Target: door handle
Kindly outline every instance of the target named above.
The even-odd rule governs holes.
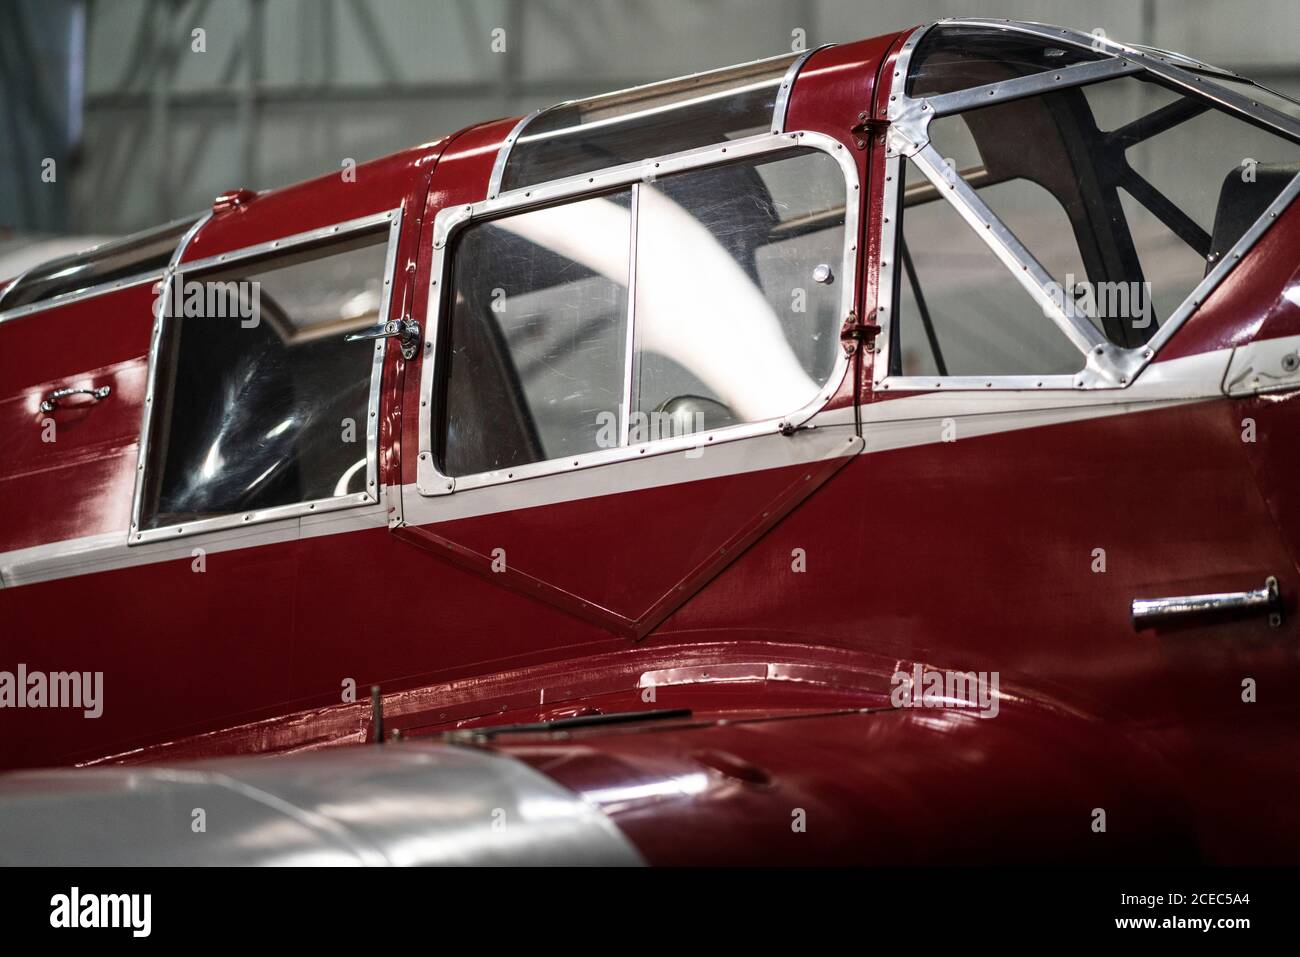
[[[393,338],[399,338],[403,357],[409,360],[415,356],[420,336],[420,327],[418,322],[410,319],[399,319],[380,323],[355,333],[346,335],[344,340],[349,342]]]
[[[1280,627],[1282,620],[1282,606],[1277,579],[1269,575],[1263,587],[1249,591],[1217,593],[1132,600],[1131,615],[1135,630],[1164,622],[1208,614],[1239,612],[1256,612],[1267,615],[1271,627]]]
[[[41,411],[46,413],[53,412],[57,407],[60,399],[70,396],[80,394],[89,395],[96,402],[108,396],[111,392],[111,386],[105,385],[94,389],[86,388],[62,388],[52,391],[40,404]]]

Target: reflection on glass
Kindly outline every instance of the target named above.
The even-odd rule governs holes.
[[[509,190],[657,156],[715,144],[721,141],[770,131],[780,82],[798,52],[750,63],[553,106],[532,120],[512,149],[503,173],[502,190]]]
[[[1080,63],[1105,59],[1105,54],[1063,42],[1057,43],[1043,37],[995,26],[944,26],[940,25],[925,32],[911,59],[905,94],[913,98],[934,96],[982,85],[1059,69]]]
[[[506,471],[519,465],[787,415],[808,405],[829,375],[839,350],[838,335],[844,245],[844,176],[835,160],[814,149],[793,149],[759,159],[677,174],[613,194],[517,214],[467,227],[456,244],[446,341],[445,381],[438,425],[443,471],[454,476]],[[634,275],[636,294],[629,330],[627,289]],[[634,221],[636,269],[629,263]]]
[[[617,445],[617,418],[622,398],[626,341],[631,195],[626,192],[523,213],[469,227],[456,244],[447,350],[441,451],[444,471],[451,475],[476,474]]]
[[[389,232],[386,228],[326,246],[285,253],[213,272],[178,274],[172,288],[156,393],[160,401],[153,420],[142,527],[155,528],[211,517],[365,492],[367,410],[373,354],[369,343],[344,343],[343,334],[378,322]]]
[[[633,404],[643,426],[685,404],[704,417],[693,431],[784,416],[808,405],[829,374],[838,346],[839,271],[843,248],[844,178],[835,161],[820,151],[802,150],[672,176],[641,186],[638,220],[636,312],[637,363]],[[818,282],[813,276],[819,266],[829,267],[829,282]]]
[[[92,287],[153,272],[161,273],[168,265],[179,243],[195,222],[194,218],[180,220],[39,265],[28,271],[8,290],[0,289],[4,293],[0,310],[8,310],[88,289]]]

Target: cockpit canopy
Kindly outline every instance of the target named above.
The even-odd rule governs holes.
[[[1002,21],[949,21],[910,38],[889,98],[894,218],[886,229],[898,250],[882,287],[892,296],[885,361],[877,370],[877,386],[903,388],[925,379],[929,387],[1048,387],[1122,385],[1200,302],[1239,257],[1255,226],[1293,195],[1300,168],[1300,105],[1249,81],[1182,55],[1119,44],[1098,35]]]

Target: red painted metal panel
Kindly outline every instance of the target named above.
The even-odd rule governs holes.
[[[1053,860],[1194,862],[1197,851],[1188,836],[1190,813],[1169,780],[1106,726],[1028,706],[987,721],[960,711],[896,711],[879,699],[876,713],[730,723],[689,730],[655,728],[571,733],[566,741],[499,739],[494,746],[533,765],[601,807],[653,864],[817,865],[984,864]],[[1102,838],[1089,830],[1091,808],[1108,808],[1108,831]]]
[[[1300,303],[1296,302],[1300,278],[1296,252],[1300,245],[1300,207],[1293,203],[1175,334],[1156,358],[1160,361],[1242,345],[1256,338],[1271,338],[1300,334]]]
[[[887,63],[889,51],[903,42],[907,33],[893,34],[819,50],[807,60],[793,88],[785,127],[790,130],[811,130],[832,136],[851,152],[857,168],[860,186],[857,198],[861,227],[857,244],[862,253],[858,258],[856,313],[865,320],[874,315],[880,252],[875,230],[870,227],[877,219],[883,190],[884,160],[883,137],[875,133],[871,123],[871,106],[883,64]],[[828,403],[827,409],[848,407],[867,398],[870,387],[870,370],[863,374],[863,363],[869,363],[871,353],[859,348],[849,374]]]
[[[0,552],[90,535],[127,530],[137,457],[136,449],[146,385],[148,341],[153,320],[154,284],[147,282],[23,316],[0,325],[0,494],[7,505],[0,513]],[[112,391],[98,402],[81,395],[63,399],[52,413],[41,412],[41,401],[58,388],[97,388],[105,386]]]
[[[428,178],[446,142],[446,138],[386,157],[280,189],[260,194],[252,202],[220,210],[191,240],[182,261],[192,261],[295,234],[329,226],[402,206],[406,212],[417,212],[422,205]]]
[[[0,668],[12,672],[22,663],[31,672],[102,672],[103,715],[92,719],[75,709],[5,710],[0,760],[6,767],[67,762],[237,722],[290,703],[293,677],[293,600],[300,543],[286,543],[206,555],[206,572],[196,573],[189,553],[171,561],[0,590],[0,616],[6,625]]]
[[[154,284],[146,283],[38,311],[0,324],[0,396],[11,396],[43,383],[83,374],[88,371],[147,356],[153,319]]]
[[[472,204],[486,198],[491,171],[499,148],[519,119],[515,118],[495,121],[464,130],[449,140],[439,162],[425,199],[421,234],[412,295],[412,309],[422,328],[427,328],[429,295],[441,295],[441,276],[432,286],[430,273],[433,248],[432,231],[437,214],[445,207]],[[410,411],[404,416],[400,445],[412,450],[419,450],[420,368],[426,356],[422,353],[409,363],[411,373],[404,378],[401,399],[402,409]],[[413,454],[405,457],[401,464],[402,482],[410,484],[417,479],[417,457]]]
[[[678,484],[399,530],[400,538],[441,553],[461,567],[486,576],[496,584],[549,603],[629,637],[641,637],[692,596],[843,466],[847,457],[827,461]]]

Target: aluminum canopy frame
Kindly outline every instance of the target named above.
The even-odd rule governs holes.
[[[487,199],[492,200],[512,190],[503,186],[516,144],[530,137],[529,130],[539,118],[546,119],[564,111],[603,110],[614,115],[597,122],[601,125],[631,123],[650,114],[675,112],[711,100],[729,99],[748,89],[770,87],[772,92],[770,132],[777,135],[785,132],[789,100],[796,78],[812,55],[835,44],[824,44],[798,52],[784,54],[714,70],[710,70],[583,99],[566,101],[536,110],[520,119],[500,146],[490,176]],[[562,176],[548,176],[541,180],[515,185],[514,191],[522,190]],[[554,132],[569,133],[581,131],[584,125],[580,123]],[[646,101],[658,101],[658,105],[645,109]],[[701,94],[701,87],[713,90]],[[678,150],[658,150],[662,153]]]
[[[914,29],[900,49],[889,93],[885,196],[880,230],[882,251],[877,318],[880,328],[872,387],[883,390],[979,389],[1122,388],[1131,383],[1300,192],[1300,176],[1294,177],[1231,249],[1214,266],[1145,344],[1128,349],[1113,344],[1077,310],[1066,310],[1048,272],[960,175],[955,175],[929,142],[928,127],[934,118],[1013,99],[1088,84],[1115,77],[1148,73],[1234,114],[1266,126],[1295,142],[1300,142],[1300,121],[1215,81],[1217,77],[1245,79],[1181,54],[1118,42],[1102,36],[1037,23],[992,19],[946,19]],[[892,261],[897,241],[899,187],[903,164],[909,158],[1035,300],[1081,354],[1082,369],[1074,375],[889,376],[892,317],[897,281]],[[906,92],[912,57],[929,30],[950,28],[997,29],[1087,49],[1103,58],[931,97],[909,97]]]

